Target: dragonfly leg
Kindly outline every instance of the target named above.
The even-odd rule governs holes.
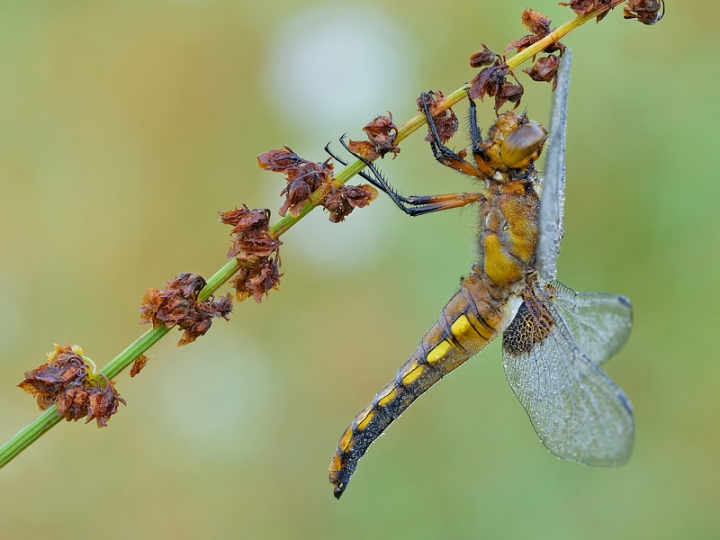
[[[459,208],[471,203],[482,201],[483,195],[479,193],[455,193],[449,194],[405,197],[399,194],[387,181],[373,163],[362,156],[351,151],[342,137],[340,141],[344,148],[357,159],[363,162],[372,174],[360,173],[363,178],[388,195],[403,212],[411,216],[417,216],[454,208]],[[326,151],[336,158],[326,146]],[[341,163],[346,164],[341,160],[337,160]]]
[[[432,137],[430,144],[434,156],[437,161],[442,164],[470,176],[484,179],[487,175],[462,157],[443,144],[440,137],[436,126],[428,107],[424,91],[421,95],[422,105]],[[478,139],[479,137],[479,129],[478,131]],[[477,121],[475,125],[477,128]]]
[[[483,143],[480,127],[479,129],[477,118],[477,107],[473,99],[470,98],[469,89],[467,90],[469,103],[469,129],[472,146],[472,151],[474,156],[484,156],[484,152],[481,146],[482,141]]]

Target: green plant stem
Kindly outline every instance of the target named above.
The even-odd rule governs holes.
[[[62,419],[57,413],[57,407],[53,405],[6,443],[0,447],[0,469],[8,463]],[[135,361],[137,357],[144,353],[172,329],[159,326],[147,331],[99,371],[111,380]],[[510,70],[514,69],[575,29],[608,10],[610,6],[604,6],[588,14],[580,16],[562,25],[544,38],[516,55],[506,62]],[[328,187],[315,192],[300,214],[295,217],[287,215],[270,228],[270,234],[276,238],[282,235],[317,206],[328,193]],[[236,259],[232,259],[207,280],[207,284],[199,294],[199,299],[203,301],[211,296],[239,270],[240,266]],[[427,123],[424,114],[418,114],[400,127],[396,139],[398,143]],[[434,107],[436,111],[441,112],[455,105],[467,96],[467,84],[447,96]],[[365,167],[363,161],[357,160],[351,163],[335,176],[335,183],[342,186]]]

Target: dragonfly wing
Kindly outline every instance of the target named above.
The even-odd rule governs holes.
[[[545,168],[540,204],[539,237],[536,252],[537,268],[543,281],[550,282],[556,278],[556,263],[559,253],[559,248],[563,233],[564,190],[565,184],[565,153],[569,83],[569,73],[571,61],[571,51],[567,48],[560,63],[557,87],[553,95],[549,140],[547,144]]]
[[[553,300],[553,304],[564,320],[578,348],[597,364],[602,365],[621,349],[628,340],[632,325],[632,307],[629,299],[622,295],[599,293],[587,293],[577,292],[556,281],[549,286]]]
[[[632,451],[634,435],[634,423],[631,403],[625,394],[601,369],[598,362],[583,352],[578,344],[588,345],[598,343],[600,338],[589,338],[584,334],[594,332],[584,324],[591,319],[575,316],[583,305],[570,309],[571,297],[568,289],[561,294],[561,307],[556,307],[548,300],[554,286],[560,290],[560,284],[551,284],[548,297],[542,290],[532,300],[536,306],[529,308],[526,301],[503,336],[503,363],[507,379],[515,395],[524,407],[537,434],[549,451],[559,457],[593,466],[616,467],[626,463]],[[549,325],[539,324],[538,306],[551,321]],[[617,345],[626,339],[627,329],[623,326],[618,331],[622,336],[612,342]],[[612,347],[608,347],[598,358],[604,357]],[[610,332],[611,322],[602,330]],[[604,298],[600,311],[606,311]],[[580,295],[580,300],[586,300],[585,295]]]

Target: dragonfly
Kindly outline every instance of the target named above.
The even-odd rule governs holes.
[[[340,499],[366,450],[419,396],[502,334],[502,360],[507,380],[543,445],[557,457],[593,466],[621,467],[630,459],[634,438],[633,406],[626,395],[601,368],[628,340],[632,324],[632,307],[627,297],[614,294],[576,292],[556,280],[556,264],[563,232],[566,130],[571,52],[564,52],[553,100],[549,130],[515,112],[502,113],[483,139],[477,123],[476,104],[470,99],[469,129],[473,162],[466,159],[467,152],[455,153],[443,144],[423,96],[423,105],[432,137],[431,147],[437,161],[479,181],[478,191],[467,193],[403,197],[391,187],[371,162],[354,153],[366,166],[364,177],[390,196],[399,208],[413,216],[474,204],[479,205],[478,259],[409,360],[400,367],[394,378],[377,393],[371,403],[358,414],[341,437],[328,470],[335,497]],[[547,146],[544,176],[539,175],[534,165],[543,148]]]

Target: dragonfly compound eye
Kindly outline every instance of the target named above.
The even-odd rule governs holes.
[[[506,136],[501,145],[500,153],[503,164],[510,168],[523,168],[528,166],[538,158],[547,137],[547,132],[543,127],[532,121],[520,126]]]

